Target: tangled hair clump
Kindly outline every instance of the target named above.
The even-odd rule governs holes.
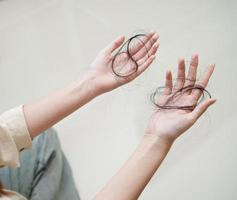
[[[169,109],[175,109],[192,111],[195,107],[205,99],[207,98],[211,98],[211,96],[210,92],[206,90],[203,86],[196,84],[192,85],[189,85],[181,88],[174,92],[165,102],[166,103],[159,103],[159,100],[162,94],[165,87],[159,87],[151,94],[150,98],[153,104],[158,108],[162,110]],[[186,93],[193,91],[194,90],[199,90],[201,93],[201,98],[199,98],[198,102],[192,105],[175,105],[175,98],[176,100],[180,97]]]
[[[115,55],[113,57],[111,67],[113,72],[116,76],[125,78],[128,77],[137,72],[139,66],[138,62],[134,59],[132,54],[131,49],[133,46],[134,45],[138,45],[139,42],[141,46],[142,49],[144,47],[147,52],[148,57],[149,56],[148,51],[146,47],[146,45],[142,39],[143,38],[148,36],[145,34],[136,34],[128,39],[119,49]],[[122,60],[127,60],[127,62],[131,62],[132,67],[128,68],[130,69],[122,69],[122,66],[119,66],[121,57],[124,59]],[[121,63],[124,64],[124,63],[125,62]]]

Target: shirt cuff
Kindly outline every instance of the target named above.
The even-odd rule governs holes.
[[[7,128],[1,118],[1,115],[0,117],[0,167],[8,166],[9,167],[19,167],[20,164],[19,159],[19,152],[15,143],[13,139],[10,134],[6,131],[7,129]]]
[[[23,108],[23,105],[20,106],[12,109],[4,113],[3,113],[1,117],[4,122],[5,126],[6,127],[9,134],[10,134],[14,141],[18,150],[19,151],[26,148],[31,148],[32,146],[32,140],[29,133],[25,119]]]

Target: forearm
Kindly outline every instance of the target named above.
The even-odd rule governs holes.
[[[24,111],[25,117],[30,134],[32,138],[39,134],[43,131],[49,128],[82,106],[100,94],[99,92],[98,85],[96,85],[95,78],[92,76],[85,76],[82,80],[73,83],[67,87],[35,102],[24,105]]]
[[[137,149],[136,149],[134,153],[124,165],[118,172],[109,182],[97,195],[94,199],[97,200],[103,199],[112,200],[133,200],[137,199],[151,178],[159,167],[161,163],[167,154],[172,144],[163,140],[152,135],[147,134],[143,138]]]

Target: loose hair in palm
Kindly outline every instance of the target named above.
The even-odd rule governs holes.
[[[150,98],[153,103],[157,108],[162,109],[174,109],[187,110],[191,111],[201,102],[205,99],[207,98],[211,98],[211,96],[210,92],[200,85],[196,84],[192,84],[187,86],[186,86],[176,91],[167,99],[165,103],[161,104],[159,103],[159,99],[161,96],[165,87],[159,87],[151,94]],[[150,56],[147,49],[146,44],[145,42],[144,44],[144,38],[146,39],[147,35],[145,34],[136,34],[128,39],[119,49],[115,55],[113,57],[111,67],[113,72],[116,76],[126,78],[137,72],[139,65],[133,56],[133,52],[131,52],[131,47],[133,47],[133,45],[141,45],[141,48],[144,48],[144,50],[147,51],[148,58]],[[193,90],[199,90],[201,93],[201,97],[197,103],[193,105],[175,105],[174,98],[176,98],[176,99],[180,96]],[[127,68],[123,66],[132,66]],[[130,62],[129,65],[125,65],[129,62]],[[125,64],[124,62],[125,59]]]
[[[210,92],[206,90],[203,86],[196,84],[192,85],[189,85],[181,88],[174,92],[163,104],[159,103],[159,100],[165,88],[164,86],[160,87],[159,87],[151,94],[150,98],[153,104],[158,108],[162,110],[175,109],[191,111],[194,110],[195,107],[205,99],[207,98],[211,98],[211,96]],[[175,105],[174,99],[176,98],[177,99],[183,95],[192,91],[195,90],[199,90],[201,93],[201,98],[199,98],[198,102],[192,105]]]
[[[148,58],[149,56],[148,50],[147,50],[145,42],[142,40],[148,36],[145,34],[136,34],[128,39],[119,49],[113,57],[111,67],[113,72],[116,76],[125,78],[130,76],[138,71],[139,66],[138,62],[134,59],[132,50],[130,49],[134,46],[132,45],[141,45],[141,48],[144,48],[145,51],[147,51]],[[129,66],[131,66],[127,68],[123,67],[129,62]],[[125,63],[124,61],[125,59]]]

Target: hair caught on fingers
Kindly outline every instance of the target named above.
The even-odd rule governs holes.
[[[139,45],[139,49],[145,48],[143,49],[147,52],[146,53],[148,59],[150,57],[149,52],[146,46],[146,43],[142,40],[148,36],[146,34],[137,34],[131,37],[126,41],[124,43],[115,54],[116,55],[113,55],[111,66],[113,72],[116,76],[125,78],[130,76],[138,71],[139,65],[138,60],[135,59],[134,56],[135,53],[133,49],[135,45]]]
[[[150,96],[150,98],[153,104],[160,110],[165,110],[174,109],[191,111],[195,109],[195,107],[203,101],[208,98],[211,98],[211,93],[202,86],[197,84],[193,84],[191,85],[185,86],[177,90],[168,96],[168,97],[164,102],[160,101],[161,97],[163,96],[163,92],[165,88],[164,86],[160,87],[157,88]],[[197,89],[201,93],[200,97],[196,103],[192,105],[177,105],[177,102],[176,102],[181,96],[186,94]]]

